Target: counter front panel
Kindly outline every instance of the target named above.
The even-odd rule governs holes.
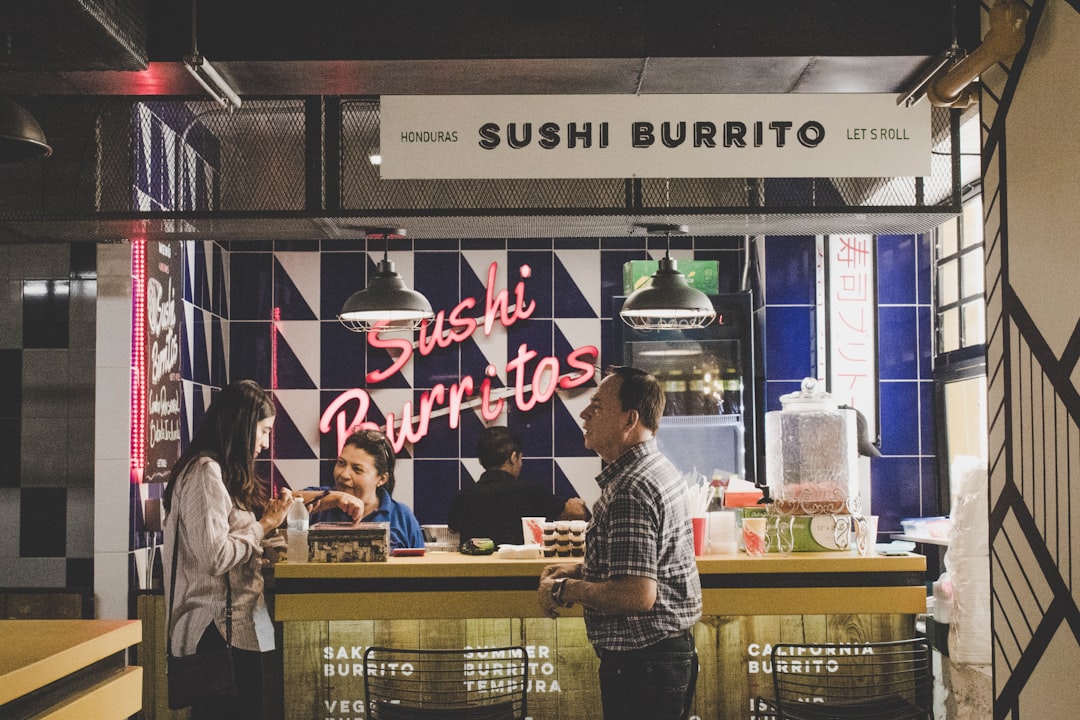
[[[481,688],[500,681],[501,660],[484,649],[508,645],[525,645],[529,658],[529,717],[548,720],[584,720],[595,718],[600,704],[597,674],[599,662],[587,638],[579,608],[571,608],[555,621],[541,616],[535,597],[539,574],[549,560],[502,560],[496,557],[472,557],[449,553],[363,564],[279,564],[275,572],[275,617],[283,623],[284,717],[364,718],[362,652],[371,645],[429,648],[466,647],[476,651],[462,670],[462,682]],[[771,694],[770,648],[778,642],[827,642],[851,644],[914,637],[914,614],[925,611],[925,559],[918,555],[861,557],[847,553],[809,553],[785,557],[707,556],[698,559],[706,611],[694,631],[701,666],[692,718],[766,718],[753,706],[755,696]],[[826,662],[812,659],[815,671],[828,671]]]

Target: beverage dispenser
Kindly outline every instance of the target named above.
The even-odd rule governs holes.
[[[854,534],[855,548],[865,555],[871,542],[869,522],[861,513],[861,500],[859,488],[857,415],[854,409],[839,406],[814,378],[805,378],[799,391],[781,396],[782,410],[767,412],[765,418],[765,468],[767,484],[772,500],[768,512],[770,520],[769,538],[778,551],[805,550],[848,550]]]

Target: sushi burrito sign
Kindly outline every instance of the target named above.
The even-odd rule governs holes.
[[[929,176],[931,169],[930,105],[898,106],[893,94],[831,94],[659,95],[538,95],[382,96],[380,109],[381,177],[385,179],[634,178],[663,177],[892,177]]]

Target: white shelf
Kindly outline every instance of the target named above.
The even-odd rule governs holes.
[[[946,539],[937,538],[926,536],[918,536],[903,534],[893,534],[889,536],[893,539],[924,544],[934,545],[948,547],[950,541]]]

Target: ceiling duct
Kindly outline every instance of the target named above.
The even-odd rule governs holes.
[[[997,63],[1010,61],[1023,46],[1026,40],[1026,24],[1028,12],[1026,6],[1016,0],[999,0],[989,11],[989,28],[981,44],[976,49],[930,81],[926,90],[927,97],[934,106],[964,108],[976,102],[971,84],[987,69]]]
[[[7,0],[0,4],[0,39],[3,49],[0,53],[0,70],[9,72],[30,71],[141,71],[148,67],[146,2],[134,0]]]

